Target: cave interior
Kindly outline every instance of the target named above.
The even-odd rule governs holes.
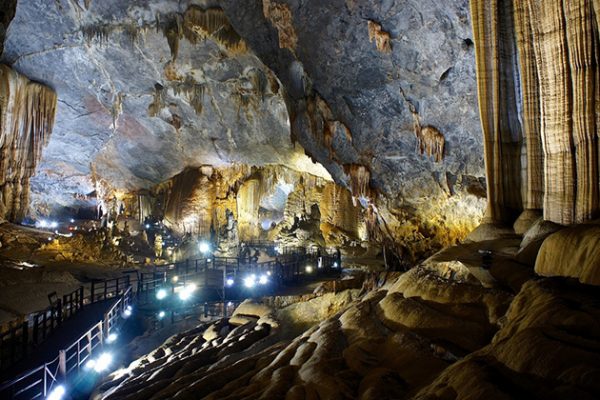
[[[243,0],[0,0],[0,398],[96,399],[599,399],[600,393],[600,0]],[[78,337],[76,363],[70,357],[71,336]]]

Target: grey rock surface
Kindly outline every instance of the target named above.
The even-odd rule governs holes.
[[[2,60],[33,79],[50,84],[59,94],[57,124],[32,186],[34,207],[41,211],[86,200],[83,195],[92,191],[92,174],[126,190],[146,187],[171,177],[189,165],[265,164],[278,163],[326,175],[324,170],[308,161],[290,139],[297,140],[311,157],[323,165],[338,183],[348,184],[343,165],[360,164],[371,170],[371,185],[404,211],[428,205],[432,199],[469,195],[480,200],[484,175],[482,139],[477,109],[474,54],[467,0],[444,2],[421,0],[362,1],[350,0],[284,0],[158,1],[53,1],[19,0],[16,12],[7,32]],[[235,29],[253,51],[232,54],[210,39],[194,44],[182,38],[176,62],[177,81],[168,80],[171,52],[164,32],[155,28],[177,14],[182,15],[191,4],[222,7]],[[445,136],[445,159],[440,163],[418,153],[409,101],[417,109],[422,124],[435,126]],[[317,95],[329,106],[334,128],[330,145],[335,157],[317,134],[308,99]],[[391,53],[381,52],[369,38],[368,21],[375,21],[390,37]],[[180,84],[191,81],[203,86],[202,111],[198,114],[187,95],[176,92]],[[275,91],[258,89],[254,83],[268,78],[272,71],[283,85]],[[164,88],[164,105],[155,116],[148,115],[158,87]],[[481,213],[482,202],[470,199],[469,212]]]

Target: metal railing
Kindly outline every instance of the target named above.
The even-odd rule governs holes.
[[[0,399],[32,399],[45,398],[59,382],[65,381],[77,374],[98,348],[103,346],[109,336],[123,320],[125,311],[134,299],[131,285],[122,291],[123,292],[105,314],[103,319],[95,324],[77,340],[64,349],[59,350],[58,355],[55,359],[27,372],[16,378],[0,386]],[[115,291],[120,286],[116,284]]]
[[[84,298],[84,286],[58,300],[57,305],[36,314],[31,319],[33,323],[33,343],[38,344],[60,325],[64,317],[71,317],[83,309],[84,305],[113,298],[118,298],[106,312],[103,319],[95,324],[75,342],[60,351],[56,358],[0,386],[0,399],[34,399],[46,397],[59,382],[65,381],[80,371],[82,366],[89,360],[98,348],[103,346],[109,336],[123,320],[125,312],[135,299],[143,294],[152,294],[166,282],[176,276],[184,282],[203,273],[206,278],[209,271],[223,270],[223,278],[229,274],[250,273],[269,273],[279,284],[298,279],[303,273],[303,263],[310,261],[318,261],[324,269],[330,268],[337,258],[328,255],[316,256],[303,250],[296,252],[287,252],[277,260],[260,263],[241,262],[239,258],[218,258],[191,260],[179,263],[156,267],[151,273],[136,273],[137,285],[133,286],[129,275],[101,282],[91,282],[90,295]],[[29,324],[24,322],[12,330],[1,335],[0,356],[2,356],[6,337],[11,338],[5,342],[13,345],[9,352],[13,361],[18,345],[22,348],[21,358],[26,357],[29,344]],[[238,302],[226,302],[224,298],[219,302],[204,302],[203,313],[205,317],[227,315]],[[185,317],[184,311],[175,310],[172,318]]]

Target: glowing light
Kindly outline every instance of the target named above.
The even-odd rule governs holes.
[[[164,318],[166,314],[165,311],[160,311],[158,314],[158,318],[160,319]]]
[[[58,385],[60,386],[55,387],[48,396],[46,400],[58,400],[62,399],[66,392],[66,388],[62,385]]]
[[[75,219],[71,218],[70,221],[70,223],[75,223]]]
[[[100,355],[95,364],[94,369],[97,372],[102,372],[108,369],[113,359],[111,354],[109,353],[104,353]]]
[[[282,249],[278,246],[275,247],[275,251],[277,254],[281,254],[282,253]]]
[[[191,284],[184,286],[182,290],[179,293],[179,298],[184,301],[189,299],[194,291],[195,291],[197,287],[194,283],[191,283]]]
[[[52,221],[49,226],[51,227],[49,228],[57,228],[59,224],[57,223],[59,222],[53,221]]]
[[[199,248],[200,252],[204,253],[204,254],[209,252],[210,251],[210,247],[208,243],[203,241],[199,243]]]
[[[92,359],[89,359],[84,366],[84,368],[89,370],[94,368],[96,364],[96,360]]]
[[[111,333],[107,338],[107,343],[112,343],[116,341],[118,337],[119,336],[115,333]]]
[[[130,309],[126,309],[123,314],[124,314],[125,317],[128,317],[132,315],[132,310]]]
[[[255,277],[249,276],[244,279],[244,285],[249,288],[251,288],[255,286]]]
[[[266,285],[268,282],[268,277],[265,275],[261,275],[259,279],[259,283],[263,285]]]
[[[156,294],[156,298],[159,300],[161,300],[165,299],[168,295],[167,291],[164,289],[159,289]]]
[[[310,273],[309,274],[313,272],[313,267],[311,266],[306,266],[305,269],[306,273]]]
[[[333,265],[334,268],[337,268],[338,267],[338,263],[336,262],[334,262]]]
[[[132,311],[132,307],[133,306],[129,305],[126,307],[126,311]]]
[[[148,225],[147,223],[145,226],[146,229],[149,229],[150,227],[149,223]]]
[[[267,271],[267,275],[270,276],[272,275],[271,271]]]
[[[226,285],[230,287],[234,285],[234,280],[230,278],[229,277],[226,281]]]
[[[54,239],[52,237],[48,237],[48,241],[52,241]]]
[[[178,276],[175,276],[171,279],[173,280],[171,281],[175,283],[178,282],[178,278],[179,280]]]
[[[227,304],[228,308],[229,307],[233,306],[233,304],[230,300]]]

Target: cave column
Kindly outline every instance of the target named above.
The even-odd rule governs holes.
[[[566,37],[565,21],[563,11],[563,0],[548,0],[543,3],[529,1],[529,10],[533,18],[535,51],[540,86],[541,128],[544,153],[544,174],[545,178],[544,201],[544,219],[562,224],[569,224],[575,221],[575,162],[573,149],[572,104],[572,88]]]
[[[526,170],[524,180],[524,208],[528,210],[541,210],[543,206],[544,185],[543,164],[543,153],[540,126],[540,92],[533,41],[533,30],[531,16],[528,5],[529,0],[522,0],[513,2],[513,11],[515,26],[515,30],[519,60],[522,103],[522,125],[526,148]]]
[[[470,3],[476,52],[478,96],[484,141],[484,155],[486,167],[488,203],[486,218],[489,222],[512,222],[522,209],[520,153],[521,141],[521,131],[517,109],[517,91],[515,86],[517,70],[515,41],[512,18],[512,0],[471,0]]]
[[[598,186],[599,182],[598,167],[598,142],[596,134],[596,103],[597,73],[598,41],[593,12],[593,8],[590,0],[564,0],[564,8],[566,16],[567,36],[570,69],[572,78],[573,107],[572,111],[573,125],[573,136],[575,148],[577,185],[575,208],[575,222],[583,222],[598,216]]]

